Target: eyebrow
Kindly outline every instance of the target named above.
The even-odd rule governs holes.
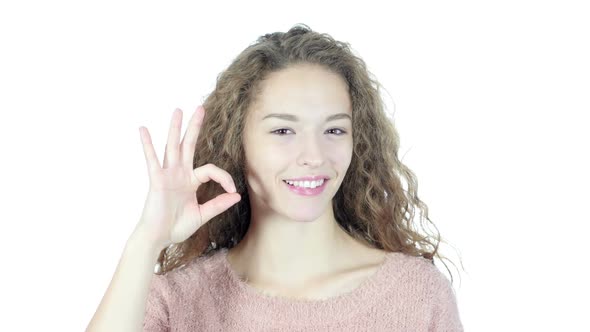
[[[297,116],[291,114],[283,113],[272,113],[265,116],[264,116],[262,120],[264,120],[268,118],[276,118],[283,119],[289,121],[297,122],[299,120]],[[337,113],[339,114],[334,114],[327,117],[325,121],[326,122],[333,121],[335,120],[348,118],[351,122],[353,120],[352,119],[350,115],[346,113]]]

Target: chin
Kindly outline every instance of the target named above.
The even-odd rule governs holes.
[[[296,222],[313,222],[317,220],[322,217],[325,213],[325,208],[312,208],[294,205],[290,206],[291,211],[287,211],[284,216]],[[329,207],[331,208],[331,204]]]

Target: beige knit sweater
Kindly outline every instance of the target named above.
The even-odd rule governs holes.
[[[454,290],[449,280],[429,260],[396,252],[389,252],[385,261],[376,272],[352,291],[323,300],[310,300],[294,299],[265,295],[239,278],[226,259],[227,249],[222,248],[211,256],[198,257],[187,264],[164,275],[154,275],[147,303],[144,331],[283,331],[418,331],[463,331]]]

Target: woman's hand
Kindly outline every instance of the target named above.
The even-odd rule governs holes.
[[[241,197],[236,191],[235,184],[230,174],[226,171],[212,164],[207,164],[197,168],[193,169],[193,161],[196,144],[205,111],[203,107],[199,106],[192,116],[188,124],[186,132],[181,143],[179,141],[182,122],[182,112],[179,108],[173,111],[162,168],[157,157],[147,128],[143,127],[139,128],[149,175],[150,186],[141,217],[135,231],[140,233],[157,248],[161,250],[173,243],[178,243],[184,241],[197,231],[201,226],[239,201]],[[203,204],[199,204],[196,197],[196,192],[201,184],[213,180],[219,183],[227,192]]]

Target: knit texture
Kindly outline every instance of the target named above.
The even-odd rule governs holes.
[[[185,265],[163,275],[154,275],[150,286],[144,323],[144,331],[154,332],[159,331],[282,331],[426,331],[430,332],[449,331],[463,331],[454,290],[449,280],[429,260],[396,252],[389,252],[379,269],[352,291],[322,300],[308,300],[266,295],[239,278],[227,260],[227,249],[223,248],[209,256],[197,257]]]

